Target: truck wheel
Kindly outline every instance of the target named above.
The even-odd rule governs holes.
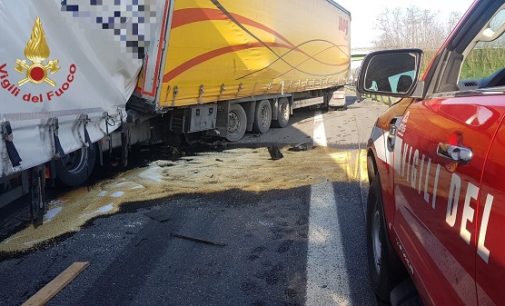
[[[97,151],[96,144],[92,144],[89,148],[84,147],[74,152],[67,154],[58,160],[56,162],[56,174],[61,183],[67,186],[74,187],[83,185],[91,175],[94,169],[97,155]]]
[[[245,134],[247,127],[247,116],[245,111],[240,104],[234,104],[230,106],[229,114],[228,127],[226,139],[231,142],[239,141]]]
[[[272,121],[272,108],[269,100],[261,100],[257,105],[255,113],[255,118],[253,126],[254,131],[264,134],[265,133],[270,129]]]
[[[401,280],[405,278],[406,273],[400,260],[396,254],[389,240],[383,212],[383,205],[379,177],[378,176],[372,182],[370,186],[367,207],[367,245],[368,257],[369,275],[372,287],[378,299],[382,302],[389,303],[391,291]]]
[[[274,121],[273,122],[274,126],[280,128],[284,128],[284,127],[288,126],[290,118],[291,112],[289,102],[290,101],[286,98],[280,98],[278,104],[279,102],[278,119]]]

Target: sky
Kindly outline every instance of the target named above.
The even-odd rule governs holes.
[[[378,35],[377,31],[375,30],[376,20],[379,14],[386,8],[388,8],[416,6],[423,9],[430,9],[439,13],[440,18],[447,16],[453,11],[460,12],[462,16],[474,1],[472,0],[334,0],[351,12],[352,16],[351,30],[352,34],[352,49],[366,48],[372,46],[372,43]]]

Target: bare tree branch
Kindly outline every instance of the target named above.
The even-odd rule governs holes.
[[[455,25],[459,21],[460,17],[459,13],[452,12],[446,20],[441,20],[439,13],[429,9],[421,9],[414,6],[404,8],[397,7],[392,10],[386,9],[377,17],[376,28],[380,34],[379,38],[374,42],[375,48],[380,49],[405,48],[420,48],[426,50],[433,50],[439,47]]]

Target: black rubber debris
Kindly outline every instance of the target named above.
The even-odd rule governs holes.
[[[270,154],[272,160],[279,160],[283,158],[285,158],[284,157],[279,148],[277,145],[273,145],[273,146],[268,147],[268,151]]]
[[[171,232],[171,236],[177,238],[204,244],[216,246],[221,247],[225,247],[226,245],[226,244],[218,242],[215,242],[198,238],[172,233]]]

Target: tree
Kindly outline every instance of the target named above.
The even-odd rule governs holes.
[[[380,33],[379,38],[374,42],[377,49],[410,48],[420,48],[424,50],[433,50],[439,47],[460,18],[458,13],[455,12],[450,14],[447,20],[441,21],[439,13],[429,9],[421,9],[414,6],[404,8],[385,9],[378,17],[376,27]]]

